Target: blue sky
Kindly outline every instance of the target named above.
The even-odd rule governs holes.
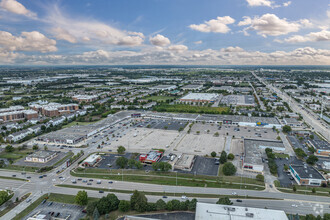
[[[196,0],[74,0],[58,1],[44,0],[0,0],[0,64],[94,64],[219,64],[273,64],[283,65],[318,64],[330,65],[330,2],[326,0]]]

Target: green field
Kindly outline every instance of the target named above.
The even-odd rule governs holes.
[[[283,158],[281,159],[289,158],[289,155],[288,154],[274,153],[274,155],[278,158]]]
[[[95,123],[97,121],[91,122],[80,122],[75,121],[68,123],[68,124],[63,126],[62,128],[70,127],[78,125],[87,125]]]
[[[20,178],[13,177],[1,176],[0,175],[0,179],[6,179],[13,180],[24,181],[28,181],[28,180]]]
[[[20,159],[24,157],[30,153],[34,151],[28,150],[24,150],[20,151],[16,150],[13,152],[5,152],[5,151],[0,154],[0,158],[10,159],[15,161]]]
[[[180,104],[175,104],[173,105],[162,105],[156,106],[152,109],[159,112],[172,112],[191,113],[211,114],[225,114],[229,112],[229,108],[227,107],[214,107],[200,106],[196,106]]]
[[[151,97],[146,97],[145,100],[149,100],[156,101],[156,102],[161,101],[166,102],[168,100],[173,100],[174,98],[175,97],[167,96],[149,96]]]

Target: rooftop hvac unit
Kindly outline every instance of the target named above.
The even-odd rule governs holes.
[[[312,174],[309,174],[309,177],[312,178]]]

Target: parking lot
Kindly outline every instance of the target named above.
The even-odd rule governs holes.
[[[294,181],[289,171],[287,172],[284,171],[284,164],[288,165],[289,166],[291,164],[299,165],[303,165],[303,162],[295,157],[289,157],[291,158],[287,160],[285,159],[279,159],[281,158],[275,159],[275,161],[278,167],[277,172],[278,170],[278,180],[279,180],[282,187],[290,187],[294,184],[296,184],[295,179]]]
[[[43,214],[47,216],[47,219],[51,219],[51,217],[55,217],[56,216],[64,219],[69,216],[71,216],[67,219],[71,219],[74,220],[83,218],[86,215],[82,212],[83,208],[82,206],[60,203],[53,202],[49,207],[50,202],[48,201],[43,204],[42,203],[24,218],[25,220],[34,215],[38,213]]]
[[[128,159],[131,159],[132,155],[131,153],[125,153],[124,155],[112,154],[102,155],[102,160],[99,162],[97,167],[93,167],[95,168],[110,169],[120,169],[120,167],[116,165],[116,160],[117,158],[122,156]]]
[[[191,171],[175,170],[181,173],[186,173],[198,175],[202,175],[217,176],[218,174],[219,165],[216,165],[215,163],[215,159],[213,158],[207,158],[199,156],[197,156],[192,169]]]
[[[177,131],[181,128],[183,129],[186,125],[186,122],[183,122],[175,120],[167,120],[151,119],[152,120],[148,119],[149,120],[142,121],[133,126],[136,127],[142,127],[156,129],[174,130]]]

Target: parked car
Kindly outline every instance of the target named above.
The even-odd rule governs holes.
[[[236,202],[242,202],[242,200],[238,199],[237,198]]]

